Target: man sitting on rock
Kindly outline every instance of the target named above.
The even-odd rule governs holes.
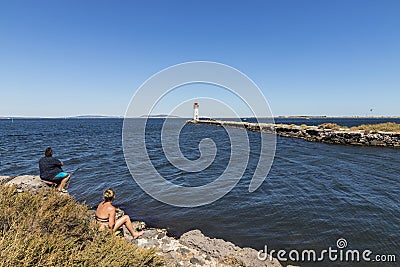
[[[45,151],[45,157],[42,157],[39,161],[40,176],[42,180],[56,184],[59,192],[67,193],[67,190],[64,188],[70,177],[70,174],[63,171],[64,170],[60,167],[64,165],[59,159],[52,157],[53,153],[51,147],[48,147]]]

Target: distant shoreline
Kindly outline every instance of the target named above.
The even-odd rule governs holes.
[[[283,116],[281,115],[279,116],[272,117],[274,119],[400,119],[400,115],[398,116],[311,116],[303,115]],[[81,116],[59,117],[35,117],[13,116],[4,116],[0,117],[0,120],[7,120],[16,119],[14,120],[23,119],[124,119],[124,116],[105,116],[89,115],[87,116]],[[162,118],[175,119],[191,119],[191,117],[168,116],[166,115],[151,115],[149,116],[143,115],[139,117],[127,117],[129,118],[136,119],[153,118],[158,119]],[[243,119],[253,119],[256,117],[240,117]],[[258,119],[262,119],[267,118],[271,119],[271,117],[259,117]],[[226,119],[234,119],[236,118],[231,118],[227,117]]]

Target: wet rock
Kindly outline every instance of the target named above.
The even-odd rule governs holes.
[[[180,247],[177,251],[180,253],[185,255],[189,253],[191,251],[189,249],[182,247]]]
[[[190,262],[191,264],[202,265],[205,263],[200,260],[194,257],[193,256],[190,260]]]
[[[157,237],[159,239],[161,239],[166,236],[166,233],[159,233]]]

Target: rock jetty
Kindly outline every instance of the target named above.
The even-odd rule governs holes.
[[[186,123],[195,124],[205,124],[217,126],[230,127],[245,129],[252,131],[270,134],[275,134],[279,136],[297,138],[303,139],[309,141],[336,144],[366,146],[375,146],[400,148],[400,132],[367,131],[346,129],[342,128],[337,130],[323,128],[316,126],[279,124],[254,123],[230,121],[208,120],[203,120],[195,121],[191,120]]]
[[[123,228],[124,234],[128,241],[133,243],[142,248],[154,248],[157,254],[161,255],[165,260],[165,266],[190,267],[202,266],[213,267],[249,266],[254,267],[277,267],[282,266],[277,259],[270,260],[269,257],[264,261],[258,259],[256,250],[252,248],[241,248],[230,242],[220,239],[211,238],[206,236],[199,230],[194,230],[184,233],[180,238],[170,237],[165,229],[158,229],[154,228],[146,229],[144,234],[137,239],[133,239],[126,228]],[[27,191],[25,190],[36,191],[46,188],[50,188],[37,176],[23,175],[14,177],[10,176],[0,176],[0,184],[13,185],[17,187],[17,192]],[[89,210],[88,217],[92,219],[94,214],[94,210]]]

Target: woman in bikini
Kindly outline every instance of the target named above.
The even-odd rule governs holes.
[[[109,189],[104,192],[103,199],[105,200],[99,204],[96,211],[95,216],[96,220],[100,223],[99,230],[103,230],[107,228],[110,229],[114,232],[118,230],[122,225],[125,225],[133,237],[136,238],[143,234],[143,231],[138,232],[134,230],[130,219],[128,215],[124,215],[120,218],[116,220],[116,208],[112,204],[115,198],[115,192],[111,189]]]

